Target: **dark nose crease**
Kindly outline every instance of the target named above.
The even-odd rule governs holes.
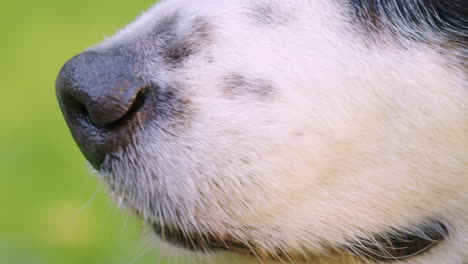
[[[117,54],[102,53],[89,51],[76,56],[66,63],[60,72],[56,84],[56,89],[59,102],[68,125],[82,152],[95,168],[99,168],[104,159],[105,155],[127,144],[135,130],[137,119],[135,118],[144,102],[149,85],[138,75],[139,70],[131,58]]]

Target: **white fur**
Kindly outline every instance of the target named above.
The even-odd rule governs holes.
[[[346,22],[343,7],[330,0],[272,0],[293,17],[287,24],[274,27],[255,25],[247,21],[244,11],[253,1],[167,0],[158,4],[121,32],[93,49],[104,49],[131,42],[149,32],[165,14],[180,10],[183,22],[178,30],[191,30],[188,21],[198,16],[207,17],[214,25],[214,41],[203,52],[190,58],[180,70],[163,69],[155,59],[145,67],[151,81],[183,84],[180,93],[189,97],[195,112],[189,128],[174,128],[160,122],[138,133],[138,142],[121,153],[121,162],[112,163],[114,180],[103,170],[104,179],[109,182],[118,196],[124,197],[129,207],[143,212],[145,220],[154,220],[184,229],[227,234],[240,240],[253,241],[259,252],[268,252],[278,248],[295,253],[308,252],[323,253],[323,245],[344,245],[354,238],[384,232],[390,228],[416,225],[428,218],[436,218],[448,225],[450,236],[427,253],[398,263],[413,264],[461,264],[468,251],[468,93],[464,70],[451,65],[448,56],[436,51],[429,45],[405,41],[405,49],[389,43],[370,45]],[[270,81],[277,90],[266,100],[244,93],[229,99],[221,90],[223,75],[233,72]],[[315,263],[345,264],[368,261],[343,253],[330,256],[320,255]],[[214,263],[247,263],[246,256],[220,254]],[[159,213],[149,210],[149,200],[153,200]],[[206,63],[207,56],[213,58],[213,64]],[[262,260],[249,258],[252,264]],[[151,72],[158,71],[157,78]]]

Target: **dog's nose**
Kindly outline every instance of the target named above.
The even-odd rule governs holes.
[[[131,58],[122,55],[89,51],[78,55],[67,62],[60,71],[56,84],[56,90],[59,103],[71,132],[85,156],[95,168],[99,168],[104,159],[105,155],[113,151],[118,147],[123,147],[123,142],[128,141],[134,132],[135,125],[127,121],[140,110],[145,98],[145,92],[148,86],[142,78],[138,77],[136,65]]]
[[[77,111],[87,111],[83,114],[89,118],[93,125],[99,126],[103,126],[111,124],[121,119],[128,113],[135,101],[139,92],[146,86],[141,79],[132,76],[132,67],[130,59],[122,56],[95,52],[85,52],[68,61],[61,71],[57,81],[57,90],[62,108],[66,111],[68,110]]]

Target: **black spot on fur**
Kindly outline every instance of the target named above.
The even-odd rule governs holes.
[[[191,56],[198,53],[211,42],[212,38],[211,32],[213,27],[205,18],[201,17],[195,18],[192,22],[187,22],[191,26],[186,26],[181,23],[180,13],[176,13],[165,18],[158,23],[150,36],[153,41],[158,54],[162,57],[163,61],[167,64],[174,67],[178,67],[182,66],[184,61]]]
[[[168,42],[174,39],[177,35],[177,29],[180,18],[179,17],[179,13],[174,13],[163,18],[157,23],[152,32],[150,35],[157,39],[161,40],[164,42]]]
[[[272,25],[276,26],[279,25],[283,25],[290,21],[291,16],[283,10],[280,9],[282,8],[273,2],[265,2],[254,5],[247,14],[253,21],[255,24],[262,25]]]
[[[211,31],[212,27],[206,20],[202,18],[198,18],[193,21],[191,26],[192,30],[187,34],[183,34],[174,39],[170,44],[167,49],[164,50],[163,57],[165,62],[172,65],[180,65],[186,58],[199,52],[203,47],[208,45],[211,41]]]
[[[272,96],[273,92],[276,90],[270,82],[266,80],[257,78],[251,79],[248,78],[243,75],[236,73],[231,73],[223,78],[222,84],[223,92],[226,96],[230,97],[234,97],[244,95],[253,95],[258,98],[264,99]]]
[[[189,127],[193,118],[194,110],[191,99],[187,97],[184,97],[180,91],[184,90],[179,83],[176,85],[171,85],[159,86],[157,90],[154,94],[156,103],[155,106],[155,118],[151,121],[158,124],[162,129],[164,124],[171,128],[176,127]]]
[[[468,1],[464,0],[349,0],[352,11],[353,22],[358,25],[369,36],[376,36],[383,34],[390,36],[401,36],[415,41],[441,45],[445,48],[458,50],[466,55],[468,43]]]

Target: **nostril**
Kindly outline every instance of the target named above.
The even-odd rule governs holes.
[[[118,102],[113,104],[109,103],[102,105],[96,104],[81,100],[80,96],[76,96],[74,97],[69,95],[62,99],[67,108],[68,112],[73,113],[73,118],[82,120],[98,128],[112,129],[113,127],[121,125],[134,116],[144,104],[149,86],[142,86],[134,96],[130,98],[126,104],[119,105]]]
[[[89,116],[89,118],[92,124],[98,126],[109,126],[120,121],[126,117],[131,113],[136,111],[143,104],[147,87],[143,81],[134,78],[131,83],[125,82],[121,84],[119,88],[106,90],[108,92],[103,92],[93,100],[82,102]]]
[[[146,96],[149,86],[145,86],[140,89],[125,112],[125,113],[118,118],[111,122],[106,123],[104,126],[107,128],[111,129],[111,128],[119,126],[123,124],[127,121],[133,118],[134,115],[139,112],[140,108],[143,106],[144,102],[145,104]]]

